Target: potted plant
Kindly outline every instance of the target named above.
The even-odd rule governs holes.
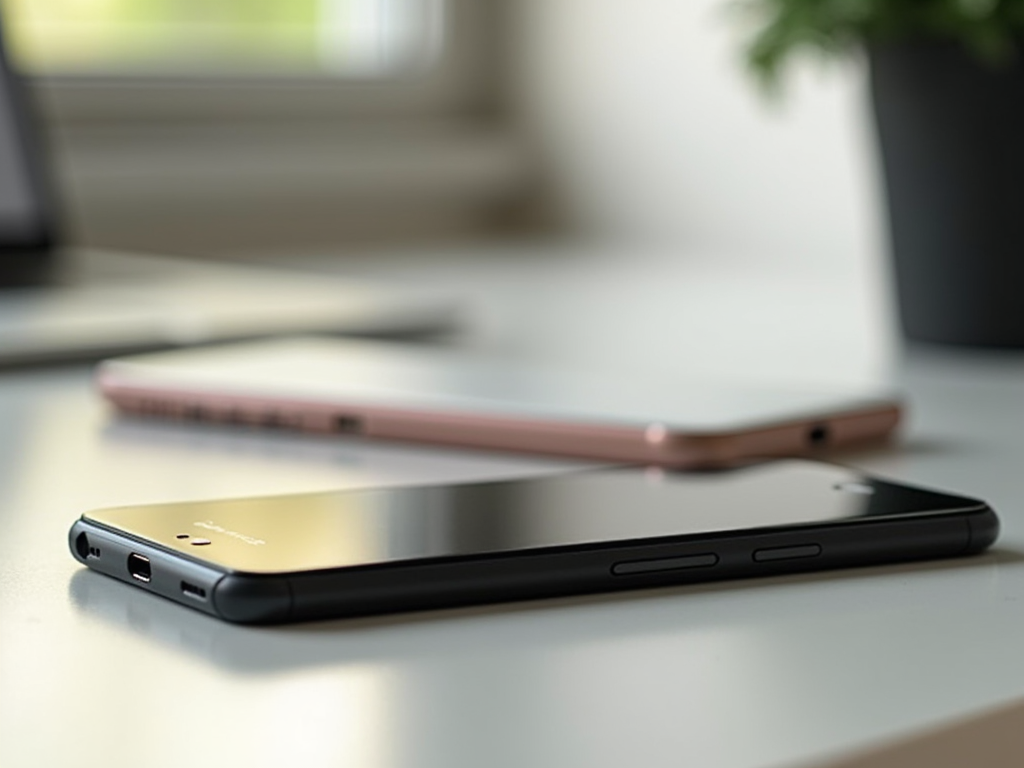
[[[769,87],[777,83],[784,64],[796,52],[807,49],[840,54],[859,49],[865,51],[888,203],[891,245],[901,319],[905,335],[913,340],[995,347],[1024,347],[1024,0],[748,0],[744,5],[755,13],[757,28],[747,50],[748,61]]]

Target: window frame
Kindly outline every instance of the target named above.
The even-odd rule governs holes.
[[[433,63],[423,71],[372,78],[323,75],[266,75],[243,76],[214,74],[197,76],[153,73],[131,74],[28,74],[39,102],[57,129],[105,125],[143,124],[148,122],[199,124],[223,121],[271,120],[277,123],[340,120],[357,116],[362,119],[454,118],[489,111],[500,66],[495,55],[497,30],[496,0],[445,0],[442,22],[442,44]]]
[[[449,239],[477,233],[505,219],[494,211],[518,205],[531,188],[535,159],[509,108],[508,0],[446,0],[442,49],[429,72],[377,80],[310,77],[186,77],[148,74],[123,76],[30,76],[34,99],[47,122],[57,184],[70,224],[71,241],[89,246],[188,253],[196,256],[290,252],[296,244],[363,242],[413,237]],[[251,223],[290,222],[269,233]],[[286,179],[286,184],[260,183],[268,178]],[[338,202],[331,210],[321,210],[325,201]]]

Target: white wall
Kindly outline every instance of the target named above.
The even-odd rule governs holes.
[[[563,215],[582,232],[604,238],[663,242],[683,254],[764,259],[779,265],[834,267],[878,263],[881,239],[873,151],[862,73],[858,65],[820,67],[811,63],[794,72],[783,100],[773,104],[761,96],[741,62],[738,27],[728,10],[732,0],[522,0],[518,1],[518,99],[550,172],[550,184]]]

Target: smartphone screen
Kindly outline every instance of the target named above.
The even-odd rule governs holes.
[[[867,479],[855,471],[829,465],[795,460],[751,467],[727,473],[677,474],[639,470],[589,471],[545,478],[448,486],[380,489],[123,508],[88,513],[83,519],[231,571],[254,573],[286,573],[577,546],[801,526],[860,521],[867,517],[910,516],[956,510],[981,504],[958,497]]]

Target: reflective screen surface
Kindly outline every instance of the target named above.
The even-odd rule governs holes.
[[[976,501],[869,480],[850,470],[806,461],[788,461],[715,474],[675,474],[638,470],[589,471],[536,479],[460,485],[351,491],[121,508],[87,513],[86,519],[236,572],[270,573],[370,565],[425,558],[469,556],[488,553],[734,531],[897,514],[917,514],[979,506]]]

